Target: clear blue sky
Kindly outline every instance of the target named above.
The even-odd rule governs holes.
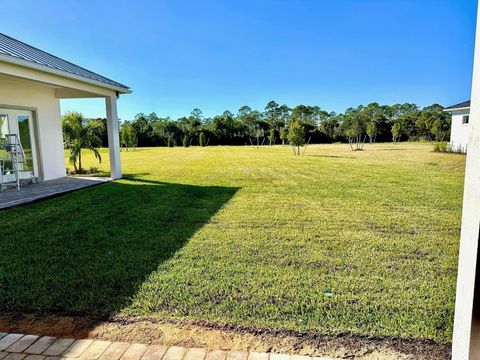
[[[234,112],[244,104],[261,110],[270,99],[293,106],[300,103],[319,106],[326,110],[343,111],[348,107],[375,101],[382,103],[414,102],[422,106],[436,102],[447,105],[469,99],[473,54],[476,0],[337,0],[177,1],[79,1],[73,0],[51,1],[16,1],[0,0],[2,18],[0,31],[125,84],[133,89],[133,94],[122,96],[119,103],[119,114],[122,119],[130,119],[140,112],[176,117],[189,113],[198,106],[208,117],[228,109]],[[62,110],[77,109],[91,117],[104,115],[104,104],[99,100],[77,101],[62,101]]]

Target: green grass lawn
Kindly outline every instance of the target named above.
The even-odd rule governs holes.
[[[7,312],[134,316],[161,316],[303,331],[310,330],[323,334],[349,334],[411,338],[427,338],[442,342],[451,341],[463,181],[464,155],[432,153],[432,144],[367,144],[363,152],[351,152],[347,144],[310,146],[304,157],[294,157],[290,148],[281,146],[269,147],[147,148],[121,153],[125,179],[14,209],[0,212],[0,311]],[[102,150],[104,161],[100,166],[85,152],[84,163],[108,170],[108,151]]]

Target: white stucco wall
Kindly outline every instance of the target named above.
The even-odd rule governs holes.
[[[465,153],[468,139],[468,130],[469,124],[462,124],[462,120],[464,115],[469,115],[469,110],[462,110],[453,112],[452,113],[451,132],[450,141],[450,145],[455,149],[461,147]]]
[[[37,132],[38,132],[37,145],[39,149],[39,166],[41,166],[40,174],[43,174],[43,180],[47,180],[62,177],[66,174],[64,155],[60,108],[60,104],[55,95],[55,90],[52,86],[44,85],[30,81],[4,77],[0,79],[0,107],[23,107],[35,109]]]

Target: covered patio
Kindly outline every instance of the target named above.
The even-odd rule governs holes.
[[[77,182],[63,179],[66,174],[60,104],[60,99],[83,98],[99,98],[105,100],[105,108],[110,165],[110,174],[112,179],[121,178],[120,149],[118,126],[117,101],[121,94],[128,94],[132,91],[126,86],[10,37],[0,33],[0,139],[8,139],[13,136],[19,149],[14,153],[22,152],[21,162],[10,158],[14,152],[5,152],[4,166],[1,171],[8,182],[15,182],[19,183],[19,179],[39,183],[46,182],[42,186],[24,187],[20,192],[34,193],[47,186],[57,184],[48,181],[57,179],[61,182],[69,181],[70,186]],[[0,203],[8,203],[4,198],[24,195],[0,192]]]
[[[60,178],[23,186],[20,192],[13,188],[10,188],[2,192],[0,196],[0,210],[11,208],[67,193],[91,186],[103,184],[112,180],[111,178],[107,177],[64,177]]]

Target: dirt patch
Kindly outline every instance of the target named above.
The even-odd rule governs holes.
[[[336,358],[369,360],[445,360],[450,359],[450,346],[429,341],[369,338],[350,336],[323,336],[313,333],[300,333],[284,331],[274,331],[267,329],[257,329],[206,323],[160,319],[115,318],[105,321],[82,317],[74,317],[21,315],[23,316],[0,316],[0,332],[16,332],[60,337],[89,338],[117,341],[137,342],[147,344],[175,345],[189,347],[201,347],[215,349],[292,353],[305,355],[328,356]]]

